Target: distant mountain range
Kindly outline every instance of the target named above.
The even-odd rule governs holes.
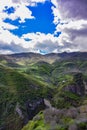
[[[28,58],[39,57],[39,58],[44,57],[55,57],[66,58],[79,57],[83,58],[87,58],[87,52],[73,52],[69,53],[65,52],[61,53],[51,53],[43,55],[38,53],[35,53],[30,52],[26,53],[21,53],[9,54],[5,55],[7,54],[4,55],[2,54],[1,53],[0,58],[3,57],[7,57],[11,58],[9,57],[16,58],[20,58],[24,57]]]
[[[44,61],[50,63],[52,63],[56,61],[65,60],[77,60],[75,59],[80,60],[78,59],[83,60],[87,60],[87,52],[78,52],[66,53],[68,52],[60,53],[52,53],[44,55],[42,55],[37,53],[33,53],[29,52],[31,53],[21,53],[6,55],[0,55],[0,61],[3,62],[1,61],[6,60],[6,62],[11,63],[15,63],[20,65],[19,61],[22,62],[28,63],[26,62],[30,63],[34,63],[40,61]]]

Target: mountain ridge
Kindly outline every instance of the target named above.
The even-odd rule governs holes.
[[[72,60],[76,59],[74,60],[78,59],[83,60],[87,60],[87,52],[75,52],[69,53],[65,52],[61,53],[52,53],[44,55],[38,53],[34,53],[28,52],[30,53],[23,53],[9,54],[5,55],[7,54],[3,55],[1,53],[0,57],[0,61],[1,61],[5,60],[6,62],[19,64],[19,66],[21,61],[23,64],[27,64],[34,63],[40,61],[45,61],[49,63],[52,63],[56,61],[67,60]]]

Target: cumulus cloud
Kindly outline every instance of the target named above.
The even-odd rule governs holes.
[[[35,3],[43,3],[47,0],[12,0],[12,2],[17,3],[23,3],[21,2],[29,4],[34,2]]]
[[[8,47],[8,45],[10,46],[11,45],[12,47],[13,43],[12,45],[12,41],[14,41],[16,46],[17,43],[19,45],[17,46],[21,46],[19,44],[24,43],[24,42],[26,43],[25,41],[17,36],[16,36],[9,31],[9,30],[13,30],[18,28],[19,27],[11,24],[12,23],[7,23],[3,21],[7,18],[8,18],[12,20],[15,20],[19,18],[20,21],[18,22],[24,22],[26,18],[27,19],[35,18],[32,16],[32,12],[25,6],[29,5],[29,2],[28,1],[24,3],[24,1],[17,1],[17,0],[14,2],[11,0],[4,0],[4,1],[2,0],[0,3],[0,41],[3,41],[1,42],[0,43],[0,48],[1,52],[0,50],[1,53],[6,53],[3,51],[2,50],[2,44],[6,46],[7,45]],[[15,10],[11,13],[8,13],[7,11],[9,8],[13,8]],[[11,53],[11,49],[7,50],[6,52]],[[4,44],[5,42],[6,44]]]
[[[21,37],[19,39],[19,37],[12,34],[7,30],[2,30],[0,33],[0,39],[3,39],[1,40],[0,41],[0,53],[9,53],[24,52],[33,52],[40,53],[40,51],[47,53],[55,52],[59,51],[57,52],[61,51],[58,49],[64,46],[63,45],[61,42],[59,45],[58,40],[59,40],[58,37],[53,36],[55,35],[50,34],[46,34],[38,32],[36,33],[31,33],[25,34]]]
[[[60,42],[64,45],[62,49],[64,50],[64,51],[68,49],[68,50],[73,51],[87,51],[87,37],[86,39],[87,35],[87,12],[86,14],[87,6],[87,0],[61,0],[57,1],[59,0],[54,0],[54,3],[53,0],[50,1],[54,4],[54,7],[52,7],[53,12],[54,16],[54,20],[53,22],[57,25],[56,28],[55,34],[56,33],[58,32],[61,31],[61,35],[59,37],[59,42]]]
[[[19,5],[19,6],[15,8],[15,12],[10,14],[11,15],[9,15],[6,17],[12,20],[15,20],[19,18],[20,19],[19,22],[25,22],[25,19],[30,19],[34,18],[32,15],[32,13],[27,7],[22,4],[23,5]]]
[[[2,41],[0,41],[0,52],[4,53],[3,52],[3,50],[5,55],[7,52],[10,53],[15,53],[20,52],[18,53],[25,51],[29,51],[29,49],[23,48],[20,44],[18,45],[13,42],[12,42],[9,44],[5,43]]]
[[[12,25],[8,23],[3,23],[5,22],[0,21],[0,29],[2,29],[6,30],[4,29],[9,30],[13,30],[19,28],[16,26]]]
[[[37,50],[35,51],[40,50],[47,53],[55,52],[56,48],[58,48],[64,45],[61,43],[59,45],[58,41],[58,37],[56,37],[53,35],[49,33],[50,34],[46,34],[38,32],[35,34],[36,33],[31,33],[23,35],[23,37],[21,38],[26,39],[30,39],[30,40],[29,44],[33,51]]]
[[[7,18],[12,19],[10,20],[14,20],[19,19],[20,21],[18,22],[25,22],[25,19],[31,19],[35,17],[32,16],[32,12],[27,8],[28,7],[26,6],[30,4],[27,2],[24,3],[23,1],[19,1],[18,4],[15,0],[15,4],[13,1],[9,0],[5,0],[5,1],[0,2],[0,14],[1,12],[0,16],[2,16],[0,18],[2,21]],[[11,7],[15,10],[14,11],[13,13],[9,13],[9,15],[6,11],[6,9],[12,8]]]

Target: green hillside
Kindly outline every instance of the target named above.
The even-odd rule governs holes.
[[[26,101],[30,99],[31,100],[41,97],[47,97],[50,91],[50,86],[49,88],[48,84],[38,80],[39,79],[35,79],[32,75],[28,75],[23,73],[17,72],[18,71],[11,69],[13,68],[9,68],[1,66],[0,67],[0,126],[2,126],[6,124],[8,128],[5,129],[20,129],[18,128],[12,128],[17,124],[14,124],[19,122],[20,125],[20,119],[18,119],[18,115],[16,114],[15,113],[15,108],[18,102],[20,104],[20,108],[23,109],[24,115],[26,110],[25,105]],[[13,124],[11,123],[12,121],[13,123]],[[18,121],[15,120],[17,119]],[[18,126],[20,126],[19,124]]]
[[[64,53],[59,55],[55,54],[50,54],[45,56],[30,54],[11,55],[7,56],[0,56],[0,129],[3,130],[21,130],[24,125],[28,122],[28,114],[26,105],[28,102],[32,102],[34,104],[41,98],[49,100],[52,106],[56,109],[58,109],[62,111],[64,109],[68,109],[70,110],[73,106],[77,109],[82,106],[87,105],[87,61],[85,55],[81,54],[70,54],[70,56],[67,55],[69,54]],[[39,116],[37,113],[36,118],[34,118],[25,126],[23,130],[50,130],[52,126],[48,123],[44,124],[45,117],[44,112],[46,112],[46,110],[45,110],[41,112],[39,110]],[[55,129],[52,130],[65,130],[69,127],[65,124],[68,124],[70,118],[70,123],[74,121],[74,119],[70,117],[61,117],[62,121],[62,123],[57,123]],[[85,120],[85,117],[83,115],[82,120]],[[80,125],[84,125],[86,128],[85,124],[78,124]],[[54,117],[52,121],[55,121]],[[48,121],[51,122],[51,119]],[[84,123],[83,121],[80,123]],[[49,114],[48,117],[49,118]]]

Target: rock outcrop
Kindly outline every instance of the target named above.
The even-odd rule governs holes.
[[[47,107],[46,106],[44,102],[44,99],[43,98],[39,98],[41,99],[30,101],[29,100],[26,104],[27,114],[28,116],[28,120],[30,120],[38,113],[42,110],[43,110]]]
[[[17,103],[15,110],[21,119],[25,118],[24,117],[19,105],[19,103]]]
[[[78,73],[74,75],[74,80],[73,78],[74,83],[65,87],[64,86],[64,91],[68,91],[78,95],[80,96],[84,96],[85,94],[85,87],[84,82],[82,76],[82,74],[80,73]]]
[[[57,109],[52,107],[50,108],[45,109],[43,112],[41,112],[34,117],[22,130],[35,130],[37,129],[40,130],[38,129],[43,130],[87,130],[87,113],[86,108],[87,110],[87,105],[83,105],[83,106],[75,108],[76,107],[72,107],[68,109]]]
[[[45,110],[44,113],[44,117],[45,123],[50,125],[51,127],[52,125],[53,130],[55,130],[55,126],[59,126],[57,125],[63,126],[67,128],[67,130],[87,130],[87,105],[82,105],[84,106],[76,107],[78,108],[72,107],[69,109],[62,109],[50,108]],[[65,128],[64,130],[66,130]]]

